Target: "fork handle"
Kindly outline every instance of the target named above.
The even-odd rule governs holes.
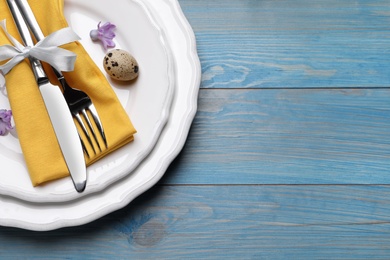
[[[15,0],[6,0],[10,10],[13,17],[14,22],[18,30],[23,42],[26,46],[30,46],[30,47],[34,45],[30,32],[24,20],[20,10],[16,4]],[[34,75],[38,84],[48,82],[48,79],[39,60],[35,58],[31,57],[29,58]]]
[[[32,10],[27,0],[8,0],[6,1],[11,1],[16,3],[16,5],[15,9],[18,9],[27,24],[28,27],[32,33],[37,41],[41,40],[45,37],[42,31]],[[53,70],[62,87],[64,91],[66,87],[66,82],[65,82],[63,74],[59,71],[52,67]],[[43,73],[43,68],[42,71]]]
[[[39,25],[31,8],[27,0],[15,0],[16,3],[26,22],[32,33],[37,41],[41,40],[45,37]]]

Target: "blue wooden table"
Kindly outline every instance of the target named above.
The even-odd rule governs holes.
[[[386,0],[277,0],[178,0],[195,33],[202,67],[202,80],[197,114],[183,150],[157,185],[124,208],[87,225],[41,233],[0,227],[0,258],[73,259],[188,259],[390,259],[390,1]]]

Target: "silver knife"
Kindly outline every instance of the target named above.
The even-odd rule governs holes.
[[[61,91],[57,86],[51,84],[48,79],[39,60],[32,57],[31,56],[30,61],[38,86],[46,107],[60,147],[73,182],[75,188],[78,192],[82,192],[85,190],[87,177],[86,170],[86,166],[84,158],[83,150],[78,132],[67,104]],[[26,46],[33,46],[34,44],[30,32],[16,3],[15,0],[7,0],[7,3],[11,12],[20,35],[23,41]]]

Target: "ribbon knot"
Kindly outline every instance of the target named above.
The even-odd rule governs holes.
[[[27,46],[23,48],[22,53],[25,58],[28,58],[30,56],[29,53],[31,49],[31,47],[29,46]]]
[[[8,38],[13,44],[15,46],[7,45],[0,46],[0,62],[10,59],[6,63],[0,66],[0,79],[10,71],[16,65],[26,58],[33,57],[49,64],[59,71],[73,71],[76,58],[76,54],[72,52],[59,47],[59,46],[79,40],[81,38],[69,27],[64,28],[54,32],[43,39],[33,46],[25,46],[16,40],[13,36],[9,34],[6,28],[6,20],[0,21],[0,26]]]

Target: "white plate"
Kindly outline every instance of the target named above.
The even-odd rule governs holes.
[[[195,38],[192,29],[183,15],[177,0],[138,0],[149,7],[155,18],[158,22],[167,38],[172,51],[176,69],[176,85],[175,94],[168,122],[161,135],[154,149],[132,174],[115,183],[104,190],[79,199],[63,203],[35,203],[19,200],[6,196],[0,196],[0,225],[40,231],[53,230],[61,227],[82,225],[123,207],[129,203],[136,197],[154,185],[163,175],[169,165],[183,147],[191,124],[197,110],[197,96],[199,89],[201,72],[199,60],[197,55]]]
[[[121,103],[130,117],[137,131],[134,141],[120,149],[110,154],[87,168],[88,180],[86,190],[81,194],[76,192],[70,178],[65,178],[34,188],[31,184],[29,177],[17,138],[10,134],[0,138],[0,164],[3,170],[0,176],[0,194],[16,197],[23,200],[37,202],[63,202],[78,198],[101,190],[132,172],[154,147],[168,119],[174,91],[174,69],[172,55],[164,35],[158,25],[142,2],[125,0],[119,0],[113,5],[104,0],[95,0],[93,5],[87,1],[65,0],[65,15],[70,25],[82,39],[81,42],[95,62],[105,74],[103,67],[103,58],[106,52],[100,43],[93,42],[89,37],[90,30],[96,28],[99,21],[104,22],[108,21],[117,25],[115,42],[117,47],[128,51],[134,55],[140,65],[140,73],[138,79],[131,84],[123,85],[109,79]],[[3,96],[0,102],[0,108],[6,106],[7,99]]]

